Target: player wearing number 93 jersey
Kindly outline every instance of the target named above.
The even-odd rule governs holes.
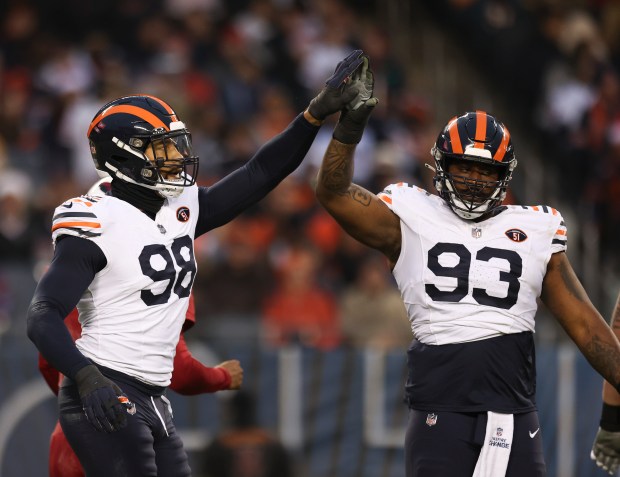
[[[566,251],[566,228],[559,211],[545,206],[503,206],[494,218],[478,222],[465,221],[454,214],[441,198],[416,187],[401,183],[389,186],[378,195],[401,220],[402,242],[400,255],[393,269],[393,273],[402,295],[416,341],[409,351],[411,371],[407,397],[411,406],[439,410],[485,411],[489,406],[499,412],[527,412],[535,409],[534,391],[535,367],[532,339],[537,305],[548,263],[553,253]],[[514,363],[521,354],[529,356],[517,375],[512,372]],[[459,356],[461,371],[453,375],[453,367],[444,358]],[[476,352],[469,353],[467,344],[456,348],[437,345],[472,343]],[[433,373],[423,372],[424,364],[434,361]],[[495,350],[496,341],[479,341],[502,337],[500,349]],[[487,352],[498,352],[497,359],[489,359]],[[455,386],[460,393],[449,392]]]
[[[517,162],[508,128],[484,111],[472,111],[451,119],[441,131],[432,150],[437,195],[404,183],[396,183],[376,195],[352,182],[354,149],[377,101],[370,93],[369,99],[356,110],[342,113],[320,168],[316,191],[318,200],[351,236],[386,255],[411,322],[413,339],[408,351],[408,376],[405,395],[410,411],[405,443],[406,477],[543,477],[546,473],[540,429],[535,401],[536,373],[534,338],[537,299],[542,300],[596,370],[616,388],[620,388],[620,346],[607,324],[592,304],[575,275],[566,256],[567,229],[559,211],[547,206],[502,205]],[[344,123],[356,125],[356,135],[343,135],[337,130]]]

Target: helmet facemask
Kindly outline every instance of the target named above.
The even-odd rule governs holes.
[[[113,175],[121,179],[149,189],[155,190],[165,197],[170,198],[178,197],[182,192],[184,188],[195,184],[198,171],[199,160],[193,153],[191,142],[191,134],[184,128],[179,130],[167,131],[163,129],[155,129],[150,134],[136,135],[130,138],[127,144],[115,137],[111,140],[121,149],[142,159],[143,163],[138,178],[122,167],[123,157],[115,156],[114,160],[122,165],[118,167],[106,161],[106,167],[112,170]]]
[[[516,165],[516,160],[506,163],[500,163],[493,161],[486,161],[476,157],[461,156],[444,154],[435,148],[431,152],[435,159],[436,173],[434,180],[435,186],[440,195],[449,205],[456,214],[463,219],[470,220],[476,219],[490,212],[501,205],[506,196],[508,185],[512,177],[512,173]],[[498,180],[473,179],[456,173],[448,172],[450,165],[457,161],[470,161],[492,166],[498,173]]]

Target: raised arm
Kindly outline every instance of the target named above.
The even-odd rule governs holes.
[[[353,162],[356,146],[360,141],[369,117],[378,100],[372,96],[372,88],[374,81],[371,71],[368,67],[368,58],[358,74],[357,81],[365,82],[368,98],[354,109],[343,109],[323,159],[319,173],[315,192],[320,203],[336,220],[348,234],[364,244],[380,251],[389,258],[392,268],[399,257],[401,242],[400,220],[375,194],[352,182],[354,167]]]
[[[361,50],[355,50],[338,64],[332,76],[327,79],[325,85],[315,98],[311,100],[307,109],[301,114],[282,132],[263,145],[247,163],[210,187],[200,187],[199,192],[199,215],[196,231],[197,237],[212,229],[223,225],[260,200],[272,190],[287,176],[296,169],[305,157],[323,122],[328,116],[339,111],[358,96],[358,89],[348,84],[353,73],[363,63]]]
[[[335,219],[349,235],[366,245],[380,251],[387,256],[392,267],[396,262],[400,253],[401,239],[400,220],[377,195],[356,184],[352,183],[354,153],[356,144],[345,144],[333,138],[328,146],[319,172],[316,188],[316,196],[320,203]]]

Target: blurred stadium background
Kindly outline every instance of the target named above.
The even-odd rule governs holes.
[[[519,162],[509,199],[514,203],[550,205],[562,211],[568,226],[570,259],[596,306],[608,319],[620,286],[618,235],[620,227],[620,92],[617,68],[620,60],[620,3],[610,0],[111,0],[104,2],[24,0],[0,2],[0,476],[46,476],[47,441],[55,420],[55,400],[36,371],[36,351],[25,335],[25,312],[37,279],[52,255],[48,229],[55,205],[87,190],[96,179],[85,136],[87,124],[103,102],[134,91],[164,97],[190,126],[201,160],[200,183],[208,185],[236,167],[305,108],[339,59],[358,46],[370,54],[380,101],[358,150],[355,180],[375,192],[394,180],[412,182],[432,191],[432,175],[424,166],[439,128],[454,114],[483,108],[509,125]],[[294,458],[296,477],[403,476],[402,443],[406,412],[401,402],[406,335],[392,280],[382,259],[347,238],[314,201],[311,184],[332,129],[326,123],[302,167],[254,209],[197,242],[199,272],[194,286],[198,324],[186,335],[195,354],[210,365],[229,358],[240,358],[246,370],[246,387],[256,398],[257,423],[280,439]],[[550,477],[604,476],[589,460],[589,449],[598,423],[601,382],[543,308],[537,318],[539,391],[542,431]],[[182,429],[196,476],[204,476],[203,448],[226,427],[223,408],[231,393],[187,398],[171,394],[178,428]]]

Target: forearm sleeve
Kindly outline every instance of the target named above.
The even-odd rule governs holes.
[[[197,237],[212,229],[227,223],[243,211],[260,200],[301,164],[316,136],[319,127],[312,125],[300,114],[284,131],[262,146],[252,158],[243,166],[222,179],[210,187],[201,187],[199,193],[199,205],[200,209],[196,232]]]
[[[107,263],[102,251],[93,242],[73,237],[65,237],[57,243],[53,260],[48,270],[38,284],[27,314],[27,333],[42,355],[53,367],[66,376],[74,378],[76,372],[91,362],[77,349],[70,333],[64,323],[64,319],[75,306],[95,275]]]
[[[179,393],[185,395],[193,395],[205,393],[210,393],[230,388],[231,378],[228,372],[222,368],[213,368],[205,366],[193,357],[187,346],[184,336],[181,334],[176,350],[174,365],[170,388]]]

